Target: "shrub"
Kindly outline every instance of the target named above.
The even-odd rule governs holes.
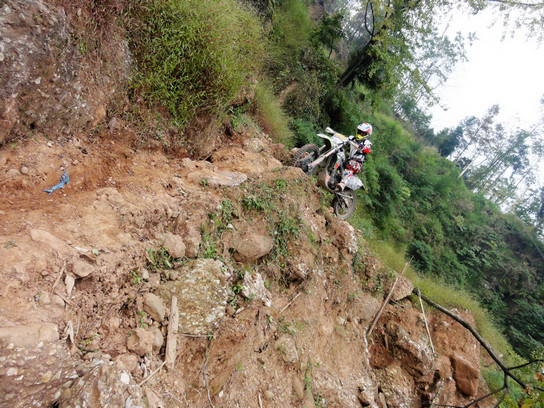
[[[165,0],[144,3],[136,8],[134,12],[136,23],[132,24],[131,40],[130,44],[137,61],[139,70],[133,84],[134,88],[141,91],[147,100],[164,106],[177,124],[182,126],[198,114],[222,109],[233,100],[248,77],[253,76],[259,71],[263,54],[262,27],[257,17],[250,11],[244,8],[235,0],[210,0],[205,2],[196,0]]]
[[[431,271],[433,267],[433,263],[434,259],[431,248],[424,242],[416,239],[411,242],[408,248],[407,253],[407,257],[412,258],[412,263],[418,270],[422,272],[427,273]]]
[[[310,121],[303,119],[295,119],[290,122],[290,127],[293,131],[293,141],[294,145],[298,147],[311,143],[315,144],[319,146],[322,145],[322,140],[316,135],[319,131],[315,125]]]

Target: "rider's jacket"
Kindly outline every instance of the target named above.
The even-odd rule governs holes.
[[[355,160],[360,163],[363,164],[367,154],[370,152],[370,147],[368,146],[370,143],[367,138],[363,138],[362,140],[358,142],[359,148],[354,151],[349,158],[349,160]]]

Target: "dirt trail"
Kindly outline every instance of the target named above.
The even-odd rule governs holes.
[[[135,148],[121,138],[71,139],[61,143],[41,139],[29,140],[1,153],[0,256],[4,267],[0,276],[0,330],[19,331],[38,344],[47,329],[62,340],[54,342],[65,353],[56,360],[64,372],[78,364],[79,382],[44,375],[44,368],[27,361],[16,366],[16,355],[10,353],[2,375],[5,399],[0,406],[14,406],[14,380],[26,381],[35,371],[48,381],[28,382],[29,400],[35,395],[48,402],[61,401],[59,406],[94,405],[80,389],[92,381],[93,368],[112,360],[119,369],[131,374],[130,384],[146,381],[141,391],[150,406],[187,407],[218,407],[305,407],[416,406],[436,395],[441,379],[441,403],[465,401],[464,393],[480,394],[486,390],[479,378],[479,347],[461,328],[454,345],[441,332],[456,325],[439,316],[431,317],[440,355],[432,357],[418,310],[406,298],[390,305],[368,344],[365,334],[381,303],[392,275],[372,256],[355,230],[348,223],[334,218],[316,187],[300,170],[284,166],[268,152],[280,151],[265,135],[250,129],[231,138],[205,162]],[[181,313],[187,308],[219,310],[219,315],[191,316],[209,327],[209,336],[181,331],[177,345],[178,352],[173,370],[162,369],[148,379],[149,374],[160,368],[164,358],[169,312],[157,317],[157,310],[170,307],[162,288],[183,285],[184,276],[200,267],[209,275],[210,262],[217,262],[226,273],[224,283],[206,278],[208,293],[189,283],[182,292]],[[478,372],[463,388],[452,368],[460,355],[469,367],[478,367]],[[172,269],[157,269],[163,245],[181,257]],[[70,175],[70,184],[48,195],[43,190],[57,184],[64,169]],[[150,292],[164,297],[152,307],[147,299]],[[213,306],[203,302],[213,293],[221,295]],[[12,359],[19,377],[9,376]],[[205,256],[210,254],[221,261],[212,261]]]

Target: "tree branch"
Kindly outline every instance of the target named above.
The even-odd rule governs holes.
[[[536,3],[529,3],[517,2],[505,0],[488,0],[492,2],[505,4],[514,6],[518,6],[534,8],[539,8],[544,6],[544,2]]]
[[[512,373],[496,355],[489,345],[485,341],[476,331],[471,325],[442,306],[434,302],[421,294],[422,299],[427,303],[438,310],[447,315],[459,323],[464,327],[471,332],[471,333],[481,345],[488,353],[490,356],[501,369],[505,375],[511,378],[520,385],[523,389],[527,389],[529,387],[524,382]],[[416,287],[413,292],[416,293]],[[506,384],[506,378],[505,381]]]

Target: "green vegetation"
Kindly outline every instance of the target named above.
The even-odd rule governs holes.
[[[174,268],[175,259],[169,254],[167,250],[164,246],[161,246],[157,249],[147,249],[146,251],[148,255],[148,268],[155,272],[163,273],[167,270]],[[134,282],[138,283],[135,275],[132,276],[135,278]]]
[[[237,95],[250,76],[258,72],[263,56],[263,48],[261,24],[253,13],[243,7],[235,0],[188,1],[164,0],[166,1],[142,2],[132,13],[137,22],[131,26],[135,28],[131,35],[131,45],[140,69],[133,83],[134,89],[142,92],[149,101],[164,106],[177,124],[183,126],[200,114],[217,113],[229,105]]]

